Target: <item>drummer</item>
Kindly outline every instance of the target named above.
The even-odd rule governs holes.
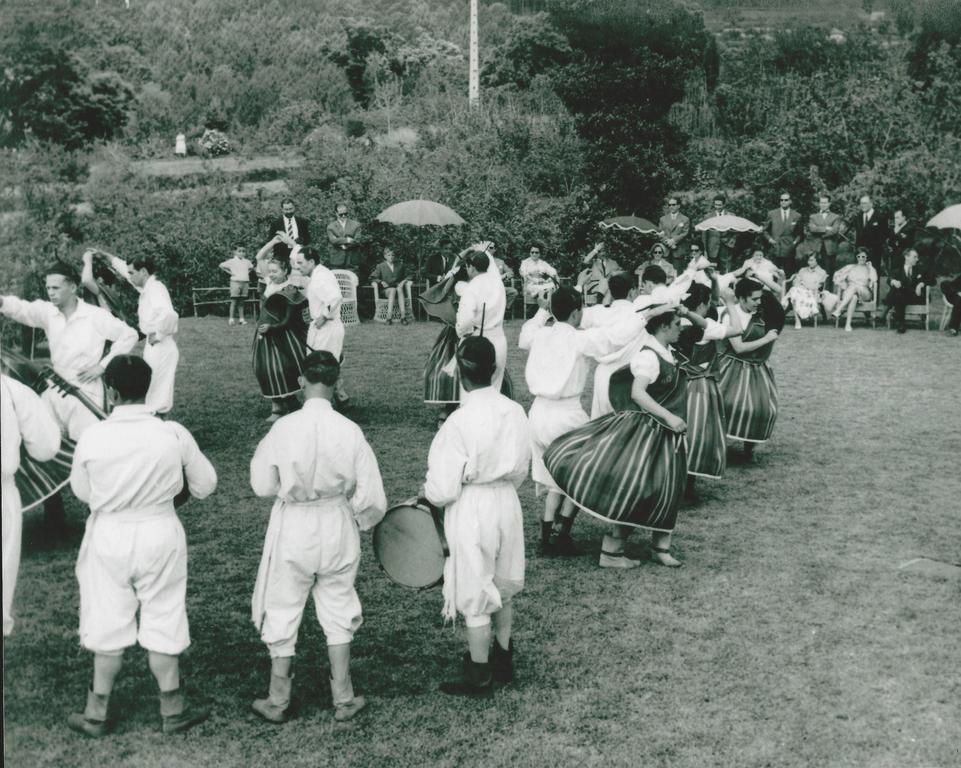
[[[457,362],[463,394],[461,406],[442,424],[430,448],[424,495],[433,505],[446,507],[444,529],[450,553],[444,568],[444,617],[452,620],[459,611],[466,621],[469,652],[464,656],[463,679],[440,684],[440,690],[446,694],[488,698],[492,693],[493,681],[510,682],[513,678],[511,630],[513,615],[512,597],[523,589],[525,564],[522,510],[516,490],[526,477],[530,460],[529,430],[523,408],[491,386],[497,363],[494,345],[485,337],[469,336],[457,348]],[[496,637],[491,650],[491,623]]]
[[[330,407],[340,370],[336,356],[326,351],[315,351],[303,359],[301,379],[305,400],[302,410],[279,418],[258,446],[251,463],[251,486],[258,496],[275,497],[252,601],[252,617],[271,655],[271,674],[268,697],[251,703],[254,712],[271,723],[283,723],[290,717],[291,667],[300,626],[308,596],[313,595],[318,619],[326,638],[330,663],[330,679],[335,721],[349,720],[367,704],[363,696],[355,696],[349,672],[350,644],[362,621],[361,605],[354,586],[360,560],[360,529],[369,529],[385,515],[386,501],[377,461],[360,428]]]

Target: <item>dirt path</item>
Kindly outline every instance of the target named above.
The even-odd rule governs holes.
[[[146,176],[177,177],[208,173],[244,173],[261,170],[273,170],[299,168],[304,162],[304,157],[297,155],[282,156],[278,155],[260,155],[251,157],[232,156],[213,158],[180,158],[165,160],[136,160],[129,163],[136,172]],[[91,175],[95,174],[99,167],[106,167],[108,162],[98,161],[91,164]]]

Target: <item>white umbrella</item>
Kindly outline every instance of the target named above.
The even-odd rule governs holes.
[[[763,228],[744,218],[729,214],[725,214],[711,217],[695,225],[695,229],[699,231],[705,231],[709,230],[725,232],[729,231],[738,232],[759,232]]]
[[[434,225],[439,226],[453,225],[457,226],[465,224],[464,220],[454,211],[445,205],[430,201],[418,199],[395,204],[386,209],[377,215],[376,219],[383,222],[395,224],[406,224],[416,226]]]
[[[961,203],[947,207],[928,221],[926,226],[941,229],[961,229]]]

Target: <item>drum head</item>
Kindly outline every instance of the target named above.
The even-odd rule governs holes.
[[[442,581],[445,556],[442,544],[431,513],[425,508],[413,503],[406,503],[390,508],[384,518],[375,528],[373,536],[374,551],[383,570],[394,581],[404,586],[421,589],[432,586]]]

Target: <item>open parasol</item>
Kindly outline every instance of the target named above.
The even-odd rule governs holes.
[[[928,221],[926,226],[941,229],[956,229],[961,230],[961,204],[955,204],[944,209]]]
[[[705,231],[710,230],[724,232],[737,232],[741,233],[746,232],[760,232],[762,228],[747,219],[729,214],[724,214],[711,217],[695,225],[696,231]]]
[[[606,219],[599,223],[600,228],[605,229],[616,229],[624,231],[634,231],[644,234],[655,234],[659,232],[658,227],[648,220],[632,215],[630,216],[621,216]]]
[[[453,225],[457,226],[465,224],[465,220],[450,208],[440,203],[419,199],[398,203],[389,207],[376,216],[376,220],[393,224],[403,224],[415,226],[444,226]]]

